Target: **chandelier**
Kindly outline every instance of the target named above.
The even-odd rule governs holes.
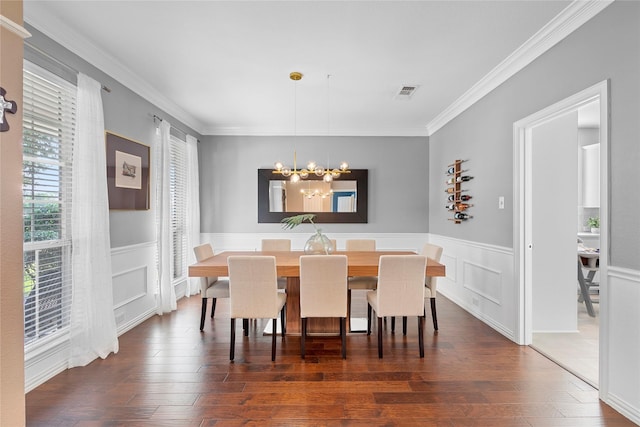
[[[275,163],[273,173],[281,175],[288,178],[292,182],[298,182],[302,179],[307,179],[311,174],[321,178],[326,182],[330,182],[338,178],[344,173],[350,173],[347,162],[342,162],[338,168],[330,169],[318,165],[313,161],[308,162],[305,168],[297,170],[297,154],[294,148],[293,168],[286,166],[280,161]],[[294,137],[297,133],[297,86],[294,86],[296,89],[294,93]],[[295,82],[301,80],[303,76],[301,72],[291,72],[289,78]],[[323,198],[328,196],[324,194]],[[326,77],[329,79],[330,75]],[[308,197],[313,197],[313,195]]]
[[[310,183],[308,189],[301,189],[300,192],[305,198],[310,199],[314,197],[319,197],[323,199],[327,198],[328,197],[333,194],[333,189],[329,189],[327,192],[323,191],[319,188],[311,189]]]

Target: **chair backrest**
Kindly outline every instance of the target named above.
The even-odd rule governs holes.
[[[375,240],[371,239],[350,239],[345,241],[345,247],[346,251],[376,251],[376,244]]]
[[[333,252],[336,252],[337,250],[337,240],[335,239],[330,239],[331,244],[333,249]]]
[[[424,312],[424,282],[427,257],[422,255],[382,255],[379,260],[378,279],[377,287],[378,309],[377,316],[422,316]]]
[[[301,318],[314,317],[347,317],[347,255],[305,255],[300,257],[300,314]]]
[[[291,251],[291,239],[262,239],[261,246],[261,251]]]
[[[423,247],[421,254],[437,262],[440,262],[441,256],[443,251],[442,247],[428,243],[426,243]],[[428,276],[425,280],[425,285],[431,290],[431,294],[435,295],[436,291],[437,281],[437,277]]]
[[[277,295],[278,291],[277,286],[276,260],[274,256],[228,256],[230,308],[230,318],[277,318],[279,311]]]
[[[214,256],[214,252],[212,247],[210,243],[206,243],[201,245],[194,247],[194,251],[197,263]],[[204,296],[207,289],[211,284],[218,280],[218,277],[200,277],[200,281],[201,293]]]

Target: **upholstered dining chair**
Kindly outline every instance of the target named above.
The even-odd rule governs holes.
[[[437,277],[427,276],[425,279],[425,298],[429,298],[430,302],[431,311],[434,330],[438,330],[436,306]],[[441,256],[443,251],[442,247],[428,243],[426,243],[423,247],[421,254],[437,262],[440,262]],[[425,316],[426,318],[426,311]]]
[[[277,317],[280,312],[282,337],[286,334],[286,321],[285,316],[286,294],[277,289],[276,261],[274,256],[228,256],[230,308],[231,328],[230,359],[234,361],[236,318],[251,319],[265,318],[272,319],[272,343],[271,360],[275,361],[277,326]]]
[[[261,251],[265,252],[284,251],[291,251],[291,239],[262,239],[261,244]],[[287,279],[286,277],[278,277],[278,289],[286,289]]]
[[[220,279],[217,277],[200,277],[200,290],[202,299],[202,303],[200,325],[200,330],[203,332],[207,306],[207,299],[212,298],[211,318],[213,318],[215,314],[216,304],[218,298],[229,298],[229,281],[225,279]],[[197,262],[200,262],[213,256],[214,252],[211,244],[207,243],[198,246],[194,248],[194,251]]]
[[[371,325],[372,309],[376,314],[377,318],[378,352],[379,358],[383,358],[382,333],[382,321],[384,317],[405,316],[416,316],[418,320],[418,337],[420,358],[424,357],[424,341],[423,332],[424,316],[425,272],[427,260],[426,256],[420,255],[381,255],[379,261],[377,290],[367,292],[368,311],[367,322],[367,333],[371,334]]]
[[[348,293],[347,297],[348,311],[348,315],[347,322],[350,329],[351,309],[351,290],[375,290],[377,283],[377,277],[373,276],[355,276],[348,278]],[[347,239],[345,242],[345,251],[362,251],[367,252],[376,250],[376,241],[373,239]]]
[[[308,318],[327,317],[340,318],[340,331],[342,350],[342,358],[346,360],[346,328],[347,306],[347,255],[305,255],[300,257],[300,315],[302,323],[301,338],[301,358],[305,358],[306,347],[307,323]]]

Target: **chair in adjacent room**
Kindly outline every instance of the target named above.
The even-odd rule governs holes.
[[[300,257],[300,315],[302,323],[301,338],[301,358],[305,358],[306,348],[307,322],[308,318],[340,318],[340,331],[342,350],[342,358],[346,360],[346,328],[347,306],[347,255],[306,255]]]
[[[272,343],[271,360],[275,361],[277,327],[277,318],[280,313],[282,337],[284,337],[286,332],[285,308],[286,302],[286,293],[279,291],[277,285],[276,261],[274,256],[230,256],[228,260],[231,328],[230,360],[234,360],[236,319],[272,319]]]
[[[382,331],[382,322],[384,317],[405,316],[416,316],[418,320],[418,337],[420,358],[424,357],[424,314],[425,274],[427,257],[423,255],[381,255],[379,261],[377,290],[367,292],[368,311],[367,322],[367,333],[371,334],[371,325],[372,309],[377,315],[378,352],[379,358],[383,358]]]
[[[207,306],[207,301],[210,297],[212,301],[211,318],[213,318],[215,314],[216,304],[218,298],[229,298],[229,281],[225,279],[221,279],[217,277],[200,277],[200,290],[202,299],[202,303],[200,325],[200,330],[203,332]],[[197,262],[201,262],[208,258],[212,257],[214,253],[212,246],[208,243],[197,246],[194,251]]]
[[[261,244],[261,252],[273,252],[284,251],[288,252],[291,251],[291,239],[262,239]],[[278,277],[278,289],[286,289],[287,279],[286,277]]]
[[[350,329],[351,327],[350,323],[351,315],[351,302],[352,290],[375,290],[377,283],[377,277],[373,276],[355,276],[348,278],[348,291],[347,300],[348,307],[347,324]],[[365,252],[376,251],[376,241],[373,239],[349,239],[345,241],[345,251],[361,251]]]

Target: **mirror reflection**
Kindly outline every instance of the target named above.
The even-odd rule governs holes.
[[[271,180],[269,184],[269,212],[335,212],[348,213],[357,212],[357,180],[335,180],[331,182],[317,181],[305,181],[293,182],[286,180]]]

